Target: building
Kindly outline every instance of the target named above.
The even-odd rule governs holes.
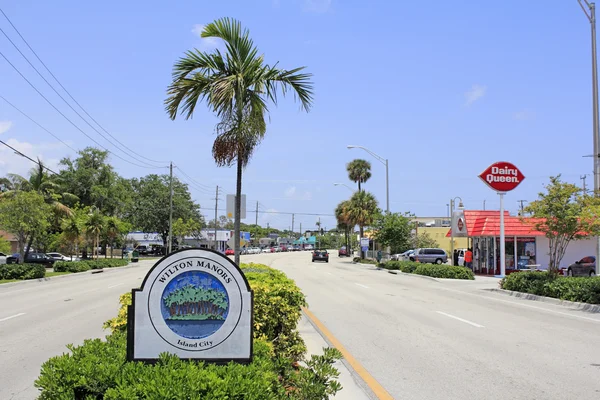
[[[443,249],[450,255],[452,247],[451,244],[451,237],[447,235],[448,231],[448,226],[444,227],[438,226],[430,226],[418,227],[415,232],[420,235],[420,234],[425,233],[434,240],[436,241],[439,248]],[[467,248],[469,243],[469,239],[462,237],[454,237],[454,248],[456,249]]]
[[[200,236],[186,236],[181,244],[182,245],[200,248],[208,248],[213,249],[215,246],[215,229],[207,229],[209,228],[200,230]],[[140,245],[150,246],[153,245],[163,245],[162,235],[157,233],[146,233],[138,231],[136,232],[130,232],[127,236],[127,241]],[[233,236],[233,230],[216,229],[216,247],[218,251],[224,251],[229,247],[228,242]],[[241,243],[243,245],[250,241],[250,232],[240,232]]]
[[[506,273],[521,269],[533,268],[547,269],[549,264],[549,240],[544,233],[535,230],[532,222],[524,221],[520,217],[512,216],[506,210],[504,215],[505,225],[505,253]],[[464,218],[470,243],[469,247],[473,247],[473,268],[475,273],[494,275],[500,275],[500,211],[488,211],[464,210]],[[592,237],[576,241],[571,241],[560,264],[559,268],[564,268],[586,256],[595,255],[595,241]],[[449,230],[446,237],[450,237]]]
[[[1,237],[6,240],[10,243],[10,250],[11,254],[17,253],[18,251],[18,241],[16,237],[13,234],[0,230],[0,237]]]

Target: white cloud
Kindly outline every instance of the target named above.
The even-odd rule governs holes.
[[[296,193],[296,189],[297,190],[295,186],[290,186],[290,187],[286,189],[284,193],[285,197],[290,198],[294,197]]]
[[[201,47],[207,50],[216,48],[220,45],[220,41],[219,39],[210,37],[211,38],[201,38],[201,33],[204,29],[205,25],[201,24],[195,24],[192,29],[191,32],[195,35],[202,39],[201,40]]]
[[[1,134],[9,130],[12,126],[12,121],[0,121],[0,134]]]
[[[466,103],[464,103],[468,106],[472,104],[482,98],[486,93],[487,87],[482,85],[474,84],[471,89],[466,92],[465,95]]]
[[[64,145],[60,142],[52,143],[47,143],[33,144],[26,142],[21,142],[16,139],[12,138],[4,141],[18,151],[34,159],[39,158],[45,166],[57,172],[60,159],[65,155],[66,149]],[[13,150],[5,146],[0,146],[0,176],[12,173],[27,176],[29,172],[35,165],[32,161],[15,153]]]
[[[303,0],[303,6],[305,11],[319,13],[323,13],[327,12],[331,8],[332,0]]]
[[[513,114],[513,119],[523,121],[527,120],[531,120],[535,118],[535,114],[532,112],[528,110],[523,110]]]

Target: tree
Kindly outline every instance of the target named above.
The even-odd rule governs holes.
[[[411,246],[411,241],[412,237],[411,233],[413,225],[411,215],[410,213],[387,213],[383,214],[378,214],[376,218],[373,226],[375,230],[375,240],[386,247],[390,246],[392,253],[400,253],[408,250]]]
[[[196,50],[190,51],[174,65],[172,82],[168,89],[168,97],[165,102],[168,115],[173,121],[180,112],[187,119],[191,118],[199,101],[206,101],[208,107],[217,114],[221,121],[216,127],[217,136],[213,145],[213,156],[218,166],[231,166],[237,163],[237,176],[235,210],[234,237],[235,262],[239,264],[241,195],[243,170],[248,164],[255,149],[262,140],[266,132],[265,116],[268,112],[267,104],[270,102],[276,105],[279,89],[285,95],[288,90],[293,92],[299,100],[303,109],[308,111],[312,103],[312,88],[311,75],[301,72],[305,67],[285,70],[266,64],[254,44],[247,29],[242,29],[241,22],[228,18],[221,18],[205,26],[201,34],[202,38],[212,38],[223,39],[227,50],[223,53],[218,50],[209,53]]]
[[[125,236],[130,230],[131,225],[128,223],[121,220],[115,216],[105,217],[105,225],[103,233],[105,245],[110,245],[111,249],[111,259],[113,256],[113,250],[115,246],[119,247],[123,244]],[[107,251],[104,256],[107,257]]]
[[[361,183],[364,183],[371,178],[371,163],[365,160],[361,159],[356,159],[348,163],[346,167],[348,174],[350,180],[358,184],[358,190],[361,191]]]
[[[347,212],[348,208],[349,201],[344,201],[339,203],[335,210],[335,215],[337,223],[337,228],[343,231],[345,236],[345,245],[348,250],[350,249],[349,242],[349,233],[354,227],[349,221]]]
[[[92,239],[93,246],[92,255],[92,259],[94,256],[94,251],[96,254],[96,259],[98,259],[98,248],[100,244],[100,235],[105,228],[106,221],[105,219],[98,209],[94,209],[87,217],[84,223],[85,231],[89,238]]]
[[[422,232],[413,237],[413,243],[414,243],[413,247],[414,249],[421,248],[438,248],[439,246],[438,242],[434,239],[426,232]]]
[[[378,204],[373,194],[363,191],[359,191],[354,193],[348,202],[345,211],[346,217],[352,226],[358,225],[361,239],[363,237],[364,227],[367,226],[373,225],[375,218],[379,212]]]
[[[45,201],[43,196],[36,192],[18,191],[9,197],[0,199],[0,226],[5,230],[13,234],[17,238],[20,257],[19,262],[22,263],[25,257],[25,247],[31,237],[46,231],[50,225],[48,217],[50,214],[50,207]]]
[[[578,240],[588,236],[597,236],[600,232],[600,220],[598,216],[600,212],[600,199],[592,196],[586,196],[579,187],[573,184],[562,182],[560,176],[550,177],[550,183],[545,186],[546,192],[538,194],[538,200],[532,202],[523,210],[532,216],[532,219],[524,218],[522,220],[531,222],[538,231],[543,232],[549,240],[550,260],[549,271],[557,272],[568,245],[573,240]]]
[[[6,254],[10,254],[11,252],[11,246],[9,241],[7,240],[2,236],[0,236],[0,252]]]
[[[132,224],[133,228],[148,232],[157,232],[163,237],[164,247],[168,247],[169,217],[169,175],[158,175],[152,174],[139,179],[132,179],[133,200],[126,214],[126,220]],[[185,221],[192,220],[201,223],[203,219],[200,213],[200,206],[194,202],[186,185],[173,176],[173,221],[181,218]]]
[[[82,209],[74,209],[74,214],[64,219],[61,226],[62,230],[62,234],[66,240],[69,244],[69,251],[72,255],[74,249],[77,257],[79,253],[79,246],[81,242],[84,231],[83,226]]]

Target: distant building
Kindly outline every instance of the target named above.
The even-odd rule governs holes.
[[[1,237],[9,242],[11,247],[11,251],[10,249],[11,254],[14,253],[18,252],[18,242],[16,237],[10,233],[0,230],[0,237]]]

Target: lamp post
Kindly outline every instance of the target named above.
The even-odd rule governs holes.
[[[598,99],[597,61],[596,42],[596,24],[595,3],[587,0],[578,0],[578,2],[589,21],[591,26],[592,66],[592,84],[593,106],[593,142],[594,174],[594,196],[600,196],[600,156],[599,141],[600,143],[599,130]],[[596,260],[600,260],[600,235],[596,239]],[[596,262],[596,274],[600,274],[600,263]],[[583,3],[585,1],[585,7]]]
[[[450,253],[451,260],[451,264],[449,265],[454,265],[454,209],[455,199],[459,199],[458,209],[463,209],[464,207],[462,198],[458,197],[456,197],[450,200],[451,225],[451,255]]]
[[[380,156],[366,148],[362,146],[354,145],[347,145],[348,149],[358,148],[364,150],[380,162],[385,165],[386,171],[386,213],[388,214],[390,213],[389,202],[389,164],[388,160]],[[389,256],[390,252],[390,248],[391,247],[387,246],[386,251]]]
[[[333,183],[334,186],[343,186],[350,190],[350,191],[354,193],[355,191],[355,190],[346,184],[342,183]]]

